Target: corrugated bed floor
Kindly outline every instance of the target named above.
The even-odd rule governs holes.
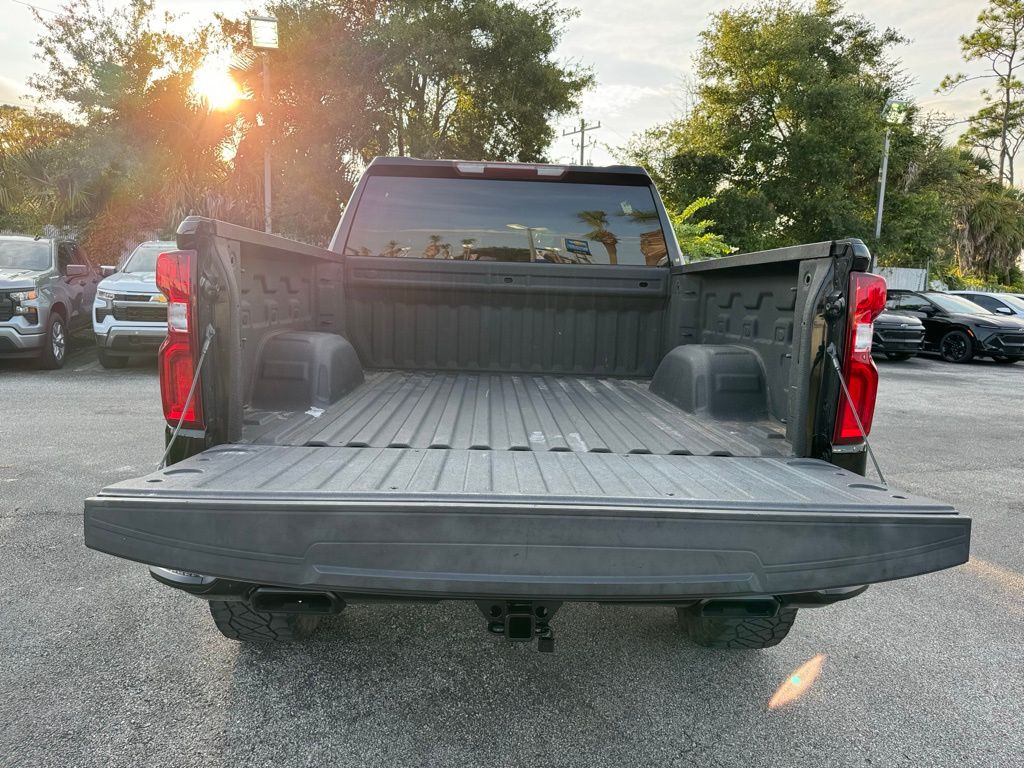
[[[368,374],[366,383],[323,412],[291,413],[249,412],[244,436],[248,443],[307,446],[488,450],[503,451],[561,451],[627,454],[766,456],[788,456],[788,446],[778,425],[767,422],[740,423],[708,422],[686,413],[649,392],[646,381],[518,374],[483,374],[383,371]]]

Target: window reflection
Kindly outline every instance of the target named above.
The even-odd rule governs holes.
[[[527,262],[565,264],[656,265],[668,263],[668,248],[651,190],[644,186],[629,186],[480,179],[453,179],[371,177],[355,215],[345,252],[353,255],[441,260]]]

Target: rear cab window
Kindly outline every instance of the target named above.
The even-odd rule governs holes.
[[[347,255],[399,258],[596,265],[668,266],[669,250],[652,188],[647,185],[542,181],[501,178],[456,178],[373,176],[366,180],[344,250]]]

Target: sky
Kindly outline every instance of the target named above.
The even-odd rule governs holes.
[[[589,123],[601,122],[602,128],[591,135],[599,144],[588,153],[588,161],[598,164],[613,162],[613,151],[635,133],[672,118],[679,110],[681,84],[690,73],[700,31],[707,28],[710,14],[737,3],[703,0],[563,0],[563,6],[576,6],[581,13],[567,28],[559,50],[560,57],[592,66],[599,84],[583,98],[583,114]],[[912,94],[922,106],[964,118],[979,104],[977,88],[963,87],[952,94],[936,95],[934,91],[944,75],[967,69],[961,59],[958,38],[973,27],[984,0],[847,0],[846,10],[866,16],[879,27],[894,27],[912,42],[894,51],[916,83]],[[25,82],[35,67],[32,42],[40,30],[28,7],[16,0],[0,0],[0,13],[6,21],[0,29],[0,103],[20,103],[29,92]],[[182,15],[179,22],[184,26],[207,21],[214,10],[237,15],[255,5],[245,1],[157,0],[157,9]],[[554,162],[569,162],[579,155],[570,138],[559,138],[549,153]],[[576,127],[578,116],[560,121],[559,132]],[[25,0],[44,8],[55,8],[60,0]],[[121,0],[106,0],[107,7],[118,5]]]

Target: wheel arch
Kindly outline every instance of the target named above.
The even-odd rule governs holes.
[[[63,301],[55,301],[50,306],[50,312],[59,314],[66,324],[69,317],[69,309]]]

